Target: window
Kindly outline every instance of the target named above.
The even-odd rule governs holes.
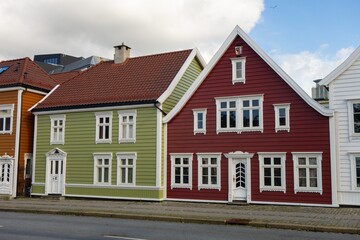
[[[1,74],[10,68],[8,67],[10,66],[2,66],[4,67],[0,67],[0,74]]]
[[[355,153],[357,154],[350,154],[351,164],[351,165],[352,173],[351,171],[352,177],[352,189],[355,190],[360,190],[360,153]]]
[[[65,115],[60,115],[56,116],[50,116],[51,124],[50,143],[53,144],[64,144],[65,130]]]
[[[360,136],[360,100],[356,100],[354,101],[350,101],[349,104],[349,110],[350,116],[349,115],[350,132],[351,130],[350,134],[353,136]]]
[[[93,154],[94,160],[94,184],[103,184],[110,185],[111,183],[111,166],[112,154],[110,153],[95,153]]]
[[[194,134],[201,133],[206,134],[206,118],[207,110],[205,109],[195,109],[193,110],[194,120]]]
[[[240,82],[245,83],[245,67],[246,59],[244,58],[234,58],[236,59],[231,59],[232,61],[232,80],[233,84]]]
[[[220,181],[220,165],[221,155],[220,153],[212,154],[213,153],[207,154],[203,154],[199,153],[198,156],[198,189],[216,189],[220,190],[221,186]]]
[[[136,167],[136,153],[117,153],[117,165],[118,169],[117,174],[117,184],[120,185],[135,185]]]
[[[124,142],[135,142],[136,140],[136,112],[137,111],[134,110],[130,111],[120,111],[118,112],[119,116],[119,143]]]
[[[0,134],[11,134],[12,132],[13,113],[14,105],[12,104],[9,104],[5,105],[0,105]]]
[[[260,192],[265,191],[282,191],[285,193],[286,189],[285,182],[286,177],[285,172],[285,165],[286,153],[259,153],[260,179]]]
[[[170,154],[171,158],[171,189],[176,188],[187,188],[192,189],[192,160],[193,156],[190,152],[189,154]]]
[[[237,111],[238,113],[237,106],[237,99],[220,99],[222,100],[217,100],[217,113],[218,131],[225,131],[223,132],[230,131],[236,131],[237,127]]]
[[[321,167],[322,153],[293,153],[294,171],[294,188],[295,193],[300,192],[317,192],[322,194],[322,184],[321,171]]]
[[[111,143],[112,135],[112,112],[103,112],[99,113],[96,113],[96,143]]]
[[[290,104],[274,104],[275,118],[275,130],[276,132],[281,131],[290,131]]]
[[[58,64],[58,58],[54,57],[52,58],[45,58],[43,61],[44,63],[49,64],[53,64],[54,65]]]
[[[222,98],[216,98],[217,110],[217,133],[222,132],[236,132],[240,133],[246,131],[263,131],[263,119],[262,115],[263,107],[263,95],[256,95],[254,96],[243,96],[235,98],[226,99]]]
[[[242,128],[245,130],[249,129],[256,130],[261,128],[262,122],[261,112],[262,112],[262,100],[256,97],[252,97],[247,99],[242,99]]]

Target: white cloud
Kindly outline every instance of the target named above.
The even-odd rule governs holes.
[[[288,54],[279,53],[277,50],[270,51],[273,58],[286,73],[288,73],[311,97],[311,87],[315,86],[313,80],[319,79],[323,78],[333,70],[340,64],[354,51],[354,47],[343,48],[339,50],[333,55],[329,55],[324,53],[329,46],[325,44],[320,46],[318,50],[314,52],[304,51],[298,53]]]
[[[97,55],[112,58],[113,52],[112,46],[124,42],[132,48],[132,55],[139,55],[198,47],[206,60],[208,61],[234,27],[239,24],[247,33],[260,21],[261,14],[264,10],[264,0],[258,0],[154,0],[106,0],[102,1],[90,0],[64,0],[60,1],[54,0],[39,0],[35,1],[21,0],[14,1],[10,0],[1,0],[0,9],[2,36],[0,40],[0,46],[7,46],[0,53],[0,59],[7,59],[27,56],[31,57],[36,54],[60,52],[77,56]]]

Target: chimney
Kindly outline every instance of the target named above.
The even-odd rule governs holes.
[[[130,50],[131,48],[127,46],[122,43],[122,45],[116,46],[114,46],[115,50],[114,58],[114,62],[115,64],[122,63],[128,58],[130,57]]]

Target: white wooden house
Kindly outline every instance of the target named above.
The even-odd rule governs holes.
[[[346,60],[320,82],[319,84],[327,86],[329,90],[329,106],[335,113],[335,120],[332,132],[333,142],[332,146],[333,150],[333,156],[336,156],[337,162],[337,176],[333,176],[334,181],[337,181],[338,191],[338,203],[341,205],[360,205],[360,45]]]

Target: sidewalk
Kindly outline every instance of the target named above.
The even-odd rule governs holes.
[[[0,211],[11,211],[29,213],[42,213],[72,215],[137,219],[193,223],[216,224],[231,224],[246,225],[256,227],[263,227],[289,229],[329,232],[360,234],[360,207],[354,207],[328,208],[312,207],[288,206],[254,205],[236,205],[205,203],[171,202],[172,201],[158,202],[93,200],[85,199],[70,199],[60,200],[37,198],[19,198],[8,200],[0,199]]]

